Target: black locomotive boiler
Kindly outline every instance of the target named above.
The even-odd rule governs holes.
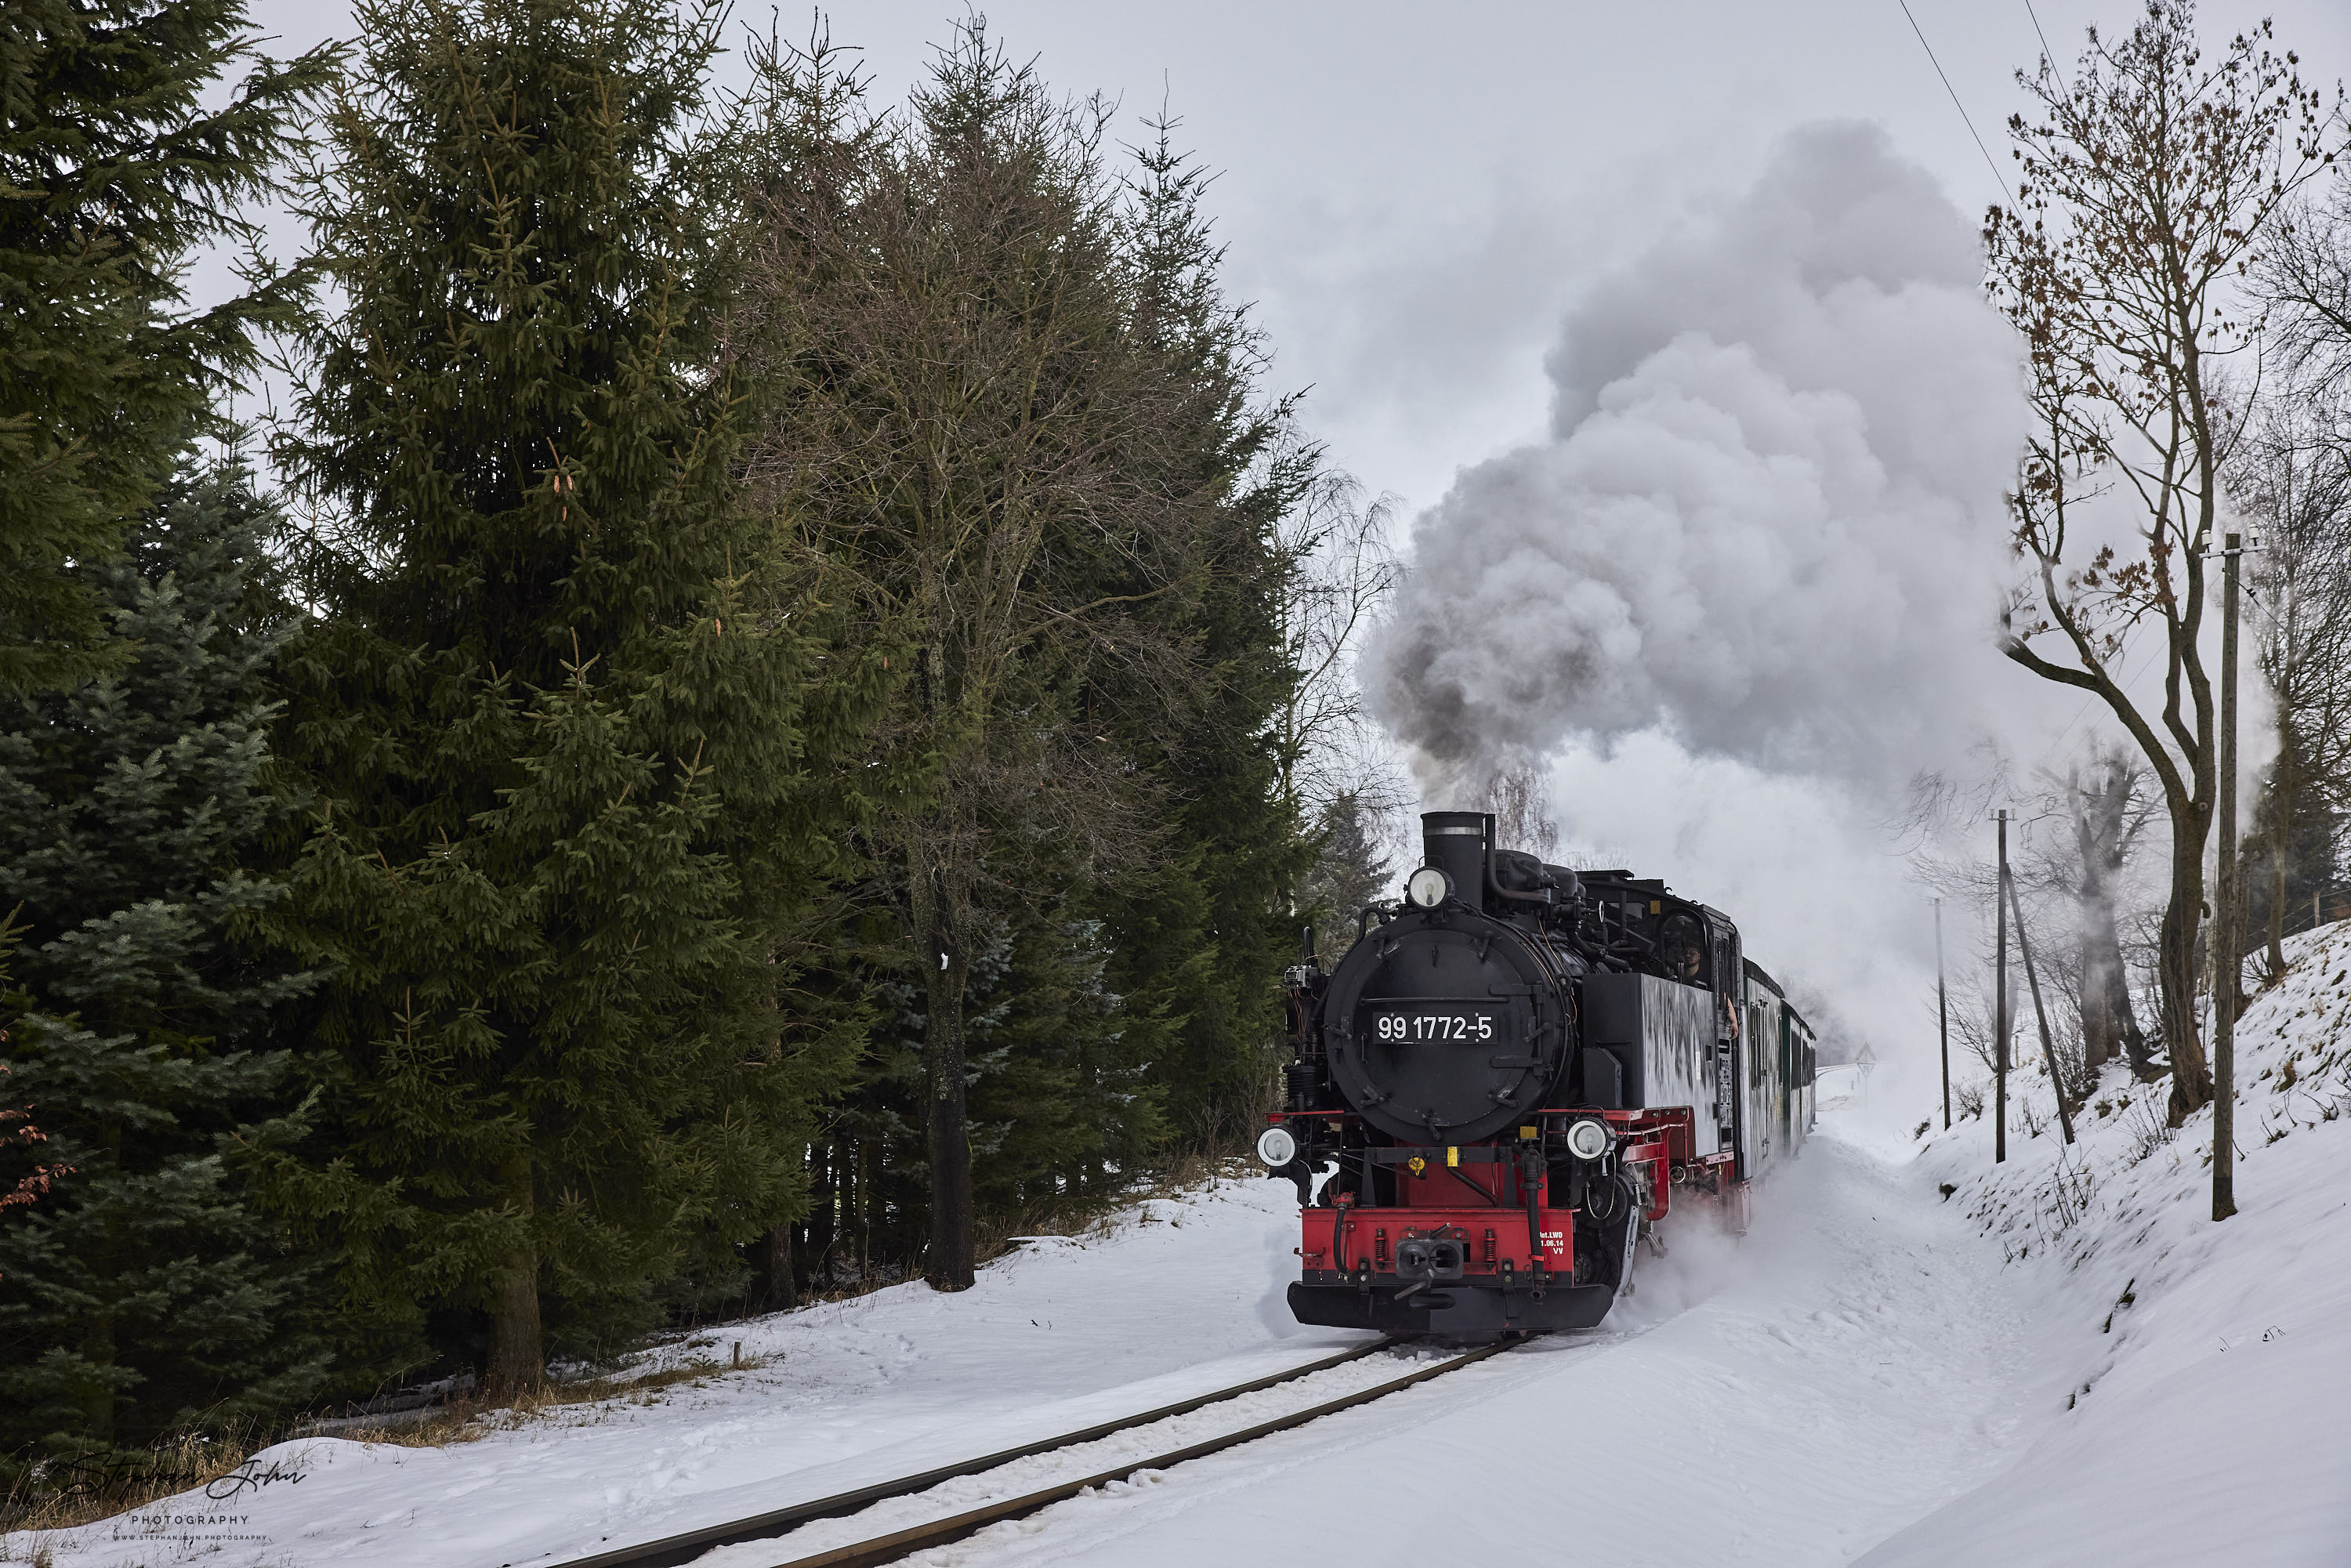
[[[1770,977],[1743,956],[1738,929],[1724,914],[1625,871],[1576,871],[1496,847],[1491,815],[1437,811],[1423,816],[1425,862],[1406,878],[1401,901],[1362,911],[1353,945],[1326,974],[1311,951],[1285,978],[1294,1059],[1286,1070],[1286,1103],[1258,1141],[1270,1174],[1295,1181],[1301,1207],[1301,1272],[1288,1297],[1301,1322],[1467,1339],[1595,1326],[1629,1283],[1639,1237],[1667,1213],[1676,1189],[1720,1200],[1742,1227],[1751,1183],[1798,1148],[1813,1120],[1813,1035]]]

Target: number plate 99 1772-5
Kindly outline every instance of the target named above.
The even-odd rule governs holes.
[[[1375,1040],[1393,1042],[1491,1041],[1498,1033],[1496,1015],[1480,1011],[1384,1011],[1374,1014],[1373,1031]]]

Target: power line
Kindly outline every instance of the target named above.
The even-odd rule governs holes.
[[[2041,41],[2043,56],[2053,66],[2056,61],[2039,22],[2031,0],[2025,0],[2025,5],[2035,30],[2036,36]]]
[[[1960,99],[1911,12],[1906,0],[1897,0],[1904,13],[1960,115],[1994,179],[1996,190],[2005,197],[2006,183],[1977,131]]]

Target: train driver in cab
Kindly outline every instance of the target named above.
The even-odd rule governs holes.
[[[1666,958],[1672,977],[1684,984],[1701,988],[1705,986],[1704,971],[1705,950],[1703,940],[1694,923],[1687,916],[1677,915],[1667,920],[1662,935]]]

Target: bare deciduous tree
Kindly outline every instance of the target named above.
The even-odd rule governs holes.
[[[1366,714],[1354,664],[1359,637],[1404,576],[1389,535],[1395,502],[1387,496],[1367,500],[1358,481],[1342,472],[1321,475],[1280,530],[1284,570],[1279,609],[1282,639],[1297,677],[1277,716],[1273,741],[1282,793],[1301,820],[1320,822],[1342,797],[1352,797],[1354,810],[1378,823],[1404,807],[1407,793],[1383,735]]]
[[[1532,759],[1521,759],[1488,776],[1477,799],[1478,808],[1494,814],[1496,821],[1496,842],[1501,847],[1534,852],[1548,862],[1558,853],[1559,833],[1541,765]]]
[[[2273,308],[2271,338],[2276,358],[2295,381],[2307,403],[2342,408],[2351,402],[2351,166],[2339,165],[2324,199],[2298,203],[2290,207],[2291,221],[2279,225],[2255,268],[2262,297]],[[2332,434],[2339,440],[2347,434],[2338,429]]]
[[[2331,393],[2340,382],[2332,372],[2288,378],[2268,395],[2230,467],[2231,488],[2260,534],[2261,549],[2247,560],[2256,663],[2273,697],[2276,754],[2258,810],[2257,852],[2266,871],[2267,969],[2272,980],[2282,976],[2288,881],[2296,851],[2297,830],[2313,809],[2336,816],[2351,806],[2351,447],[2342,428],[2343,411]]]
[[[2162,805],[2149,794],[2147,769],[2128,743],[2108,736],[2092,739],[2065,768],[2037,768],[2029,782],[2017,779],[2004,756],[1988,749],[1984,771],[1968,786],[1937,774],[1914,779],[1911,807],[1900,825],[1920,840],[1910,857],[1916,879],[1954,903],[1985,932],[1975,956],[1988,972],[1991,965],[1996,871],[1981,852],[1949,856],[1928,848],[1959,823],[1980,823],[1999,804],[2011,808],[2011,874],[2032,931],[2067,1092],[2076,1100],[2104,1063],[2119,1056],[2143,1079],[2162,1076],[2138,1020],[2135,987],[2143,988],[2147,965],[2134,940],[2145,899],[2137,861]]]
[[[2095,695],[2132,739],[2161,789],[2171,832],[2171,880],[2158,959],[2162,1036],[2173,1076],[2171,1114],[2182,1118],[2212,1094],[2197,1013],[2197,957],[2206,849],[2215,805],[2215,696],[2199,646],[2206,615],[2205,552],[2211,549],[2235,413],[2223,396],[2221,366],[2255,340],[2257,324],[2234,312],[2236,279],[2253,265],[2283,204],[2323,166],[2335,129],[2288,57],[2273,54],[2267,23],[2204,60],[2189,0],[2151,0],[2137,26],[2112,44],[2095,33],[2070,77],[2045,57],[2019,81],[2037,102],[2039,119],[2010,121],[2022,173],[2013,203],[1991,209],[1985,229],[1992,296],[2027,341],[2032,430],[2012,498],[2014,547],[2030,571],[2006,612],[2002,652],[2033,674]],[[2149,635],[2160,640],[2161,698],[2142,694],[2124,671],[2125,659]]]
[[[2152,1053],[2136,1016],[2120,936],[2117,900],[2131,856],[2151,820],[2153,806],[2146,792],[2146,770],[2123,745],[2109,743],[2095,747],[2086,763],[2068,769],[2064,794],[2072,821],[2074,856],[2072,891],[2076,907],[2076,994],[2085,1067],[2092,1073],[2119,1055],[2143,1078],[2155,1075]]]
[[[2270,972],[2282,969],[2285,882],[2296,825],[2312,807],[2339,820],[2351,810],[2351,165],[2339,163],[2325,196],[2296,205],[2267,250],[2258,272],[2258,286],[2271,311],[2271,342],[2284,386],[2275,394],[2240,468],[2241,498],[2262,529],[2265,549],[2252,561],[2252,582],[2262,666],[2276,701],[2280,756],[2263,807],[2263,844],[2269,862]],[[2315,880],[2332,880],[2338,847],[2330,830]]]

